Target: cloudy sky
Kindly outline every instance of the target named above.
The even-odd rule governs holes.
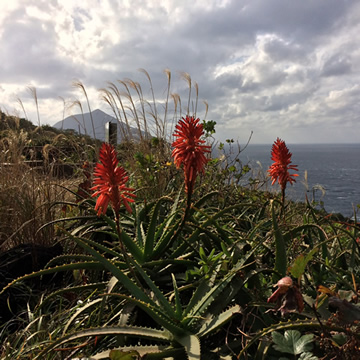
[[[63,118],[65,101],[66,115],[79,113],[79,108],[68,106],[79,99],[86,113],[87,107],[82,91],[72,86],[74,79],[81,81],[86,88],[92,109],[99,108],[112,115],[110,107],[101,97],[99,89],[108,87],[108,81],[121,85],[118,80],[130,79],[140,84],[145,98],[151,100],[150,85],[145,75],[137,69],[145,68],[151,77],[158,106],[163,107],[167,92],[167,77],[163,70],[171,70],[171,92],[181,94],[182,104],[187,103],[188,85],[181,74],[188,73],[199,88],[199,104],[197,114],[202,119],[205,115],[204,99],[210,105],[206,119],[216,121],[217,139],[222,140],[232,138],[244,143],[253,130],[252,143],[271,143],[279,136],[289,143],[328,143],[359,142],[360,126],[360,2],[355,0],[133,0],[1,0],[0,5],[0,110],[25,117],[20,101],[29,119],[38,122],[34,100],[28,87],[36,89],[41,123],[53,124]]]

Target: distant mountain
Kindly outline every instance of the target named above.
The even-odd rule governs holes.
[[[85,113],[83,114],[71,115],[63,120],[58,122],[53,125],[54,128],[66,130],[67,129],[72,129],[76,131],[81,134],[86,134],[92,137],[94,137],[92,124],[91,120],[90,113]],[[122,141],[122,133],[121,126],[115,117],[111,116],[107,114],[101,110],[98,109],[91,112],[93,120],[95,131],[95,138],[104,141],[105,139],[105,124],[108,122],[116,123],[118,132],[118,142]],[[138,128],[130,127],[130,131],[135,139],[139,139],[139,133]],[[125,124],[121,125],[125,128]],[[144,132],[141,133],[144,135]]]

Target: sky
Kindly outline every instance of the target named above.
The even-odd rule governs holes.
[[[101,97],[101,89],[108,88],[111,81],[122,89],[121,81],[129,79],[140,84],[145,100],[152,101],[151,87],[147,78],[139,69],[145,69],[150,76],[160,115],[165,104],[168,80],[165,70],[171,70],[171,93],[181,95],[183,108],[187,102],[189,89],[185,74],[189,74],[192,82],[191,103],[194,104],[195,84],[198,85],[198,105],[196,115],[204,120],[206,109],[204,101],[209,105],[206,120],[216,121],[216,140],[223,141],[229,138],[244,144],[252,133],[251,143],[271,144],[278,136],[288,143],[359,143],[360,129],[360,2],[356,0],[122,0],[0,0],[0,109],[10,114],[28,118],[35,123],[52,125],[69,115],[79,113],[79,101],[85,113],[89,110],[82,90],[72,84],[79,80],[85,87],[92,110],[99,108],[113,116],[111,108]],[[39,113],[38,119],[34,97],[36,91]],[[142,106],[138,100],[134,106]]]

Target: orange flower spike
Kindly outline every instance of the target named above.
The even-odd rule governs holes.
[[[90,189],[96,192],[91,197],[95,197],[99,195],[95,206],[98,216],[105,213],[110,202],[111,204],[117,216],[118,216],[122,203],[130,214],[132,210],[129,203],[134,202],[135,194],[131,193],[134,189],[130,188],[125,185],[129,178],[126,173],[126,172],[119,164],[117,158],[117,154],[114,147],[107,143],[103,143],[100,152],[99,158],[100,162],[96,165],[94,173],[95,178],[93,184],[95,185]]]
[[[275,162],[270,166],[268,171],[272,179],[272,186],[277,180],[280,185],[281,189],[284,191],[288,182],[292,184],[297,181],[295,179],[299,174],[290,174],[288,170],[298,171],[297,165],[291,165],[291,159],[292,153],[290,153],[284,141],[278,138],[277,138],[272,147],[271,159]]]
[[[183,117],[176,126],[176,129],[173,135],[178,138],[172,143],[173,150],[172,154],[176,167],[179,168],[183,163],[185,179],[185,189],[187,193],[191,192],[197,176],[200,173],[204,173],[204,167],[209,160],[205,157],[205,153],[210,153],[211,146],[204,145],[205,141],[200,139],[204,133],[202,124],[199,124],[200,119],[192,116],[186,116],[186,118]]]

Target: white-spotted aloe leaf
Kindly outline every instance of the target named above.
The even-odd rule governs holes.
[[[184,311],[184,315],[188,315],[192,310],[206,295],[210,290],[216,279],[216,274],[214,274],[208,279],[203,279],[197,286],[195,291],[194,291],[192,296],[189,302]]]
[[[195,203],[190,210],[190,215],[194,215],[193,214],[198,211],[196,210],[203,206],[204,203],[210,199],[215,196],[219,196],[219,192],[218,191],[214,191],[207,194],[206,194]]]
[[[62,264],[77,261],[77,262],[82,261],[92,261],[93,257],[87,254],[62,254],[51,259],[44,267],[44,268],[48,268],[53,266],[57,264]]]
[[[86,237],[87,244],[93,247],[95,247],[107,254],[110,255],[111,255],[115,258],[120,258],[122,254],[100,243],[87,238]],[[73,238],[75,237],[79,238],[81,237],[77,237],[74,233],[71,233],[71,237]],[[83,237],[82,239],[84,239]]]
[[[135,206],[135,212],[134,216],[136,217],[136,224],[135,222],[136,228],[136,240],[139,247],[143,250],[144,248],[145,230],[144,232],[143,226],[144,220],[146,217],[147,212],[147,208],[152,206],[154,204],[147,204],[140,208],[140,204],[137,204],[137,206]]]

